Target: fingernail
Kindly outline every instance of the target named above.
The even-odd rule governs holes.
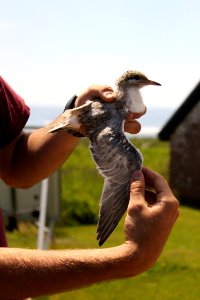
[[[136,170],[132,172],[131,175],[131,180],[135,181],[136,180],[140,179],[142,174],[140,170]]]
[[[104,92],[104,95],[108,98],[113,98],[114,97],[113,93],[109,92]]]
[[[135,120],[135,114],[130,112],[128,112],[128,119],[131,120]]]

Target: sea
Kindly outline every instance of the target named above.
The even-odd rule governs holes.
[[[139,137],[156,137],[160,131],[173,114],[175,112],[176,108],[170,107],[169,108],[165,107],[161,107],[157,108],[153,107],[149,107],[146,114],[142,117],[139,120],[142,126],[141,132],[136,136]],[[44,126],[48,124],[56,118],[63,110],[63,108],[59,106],[32,106],[30,107],[31,111],[30,117],[27,123],[27,127],[40,127]]]

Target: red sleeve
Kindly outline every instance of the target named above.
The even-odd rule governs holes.
[[[30,111],[28,106],[27,106],[22,98],[14,92],[12,88],[6,83],[4,79],[0,75],[0,148],[4,147],[13,141],[20,134],[26,123],[28,119]]]

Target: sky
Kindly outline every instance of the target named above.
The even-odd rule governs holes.
[[[138,70],[144,73],[148,78],[161,83],[163,87],[145,87],[142,92],[146,106],[159,107],[178,107],[185,99],[200,80],[200,0],[170,0],[166,1],[156,0],[103,0],[99,1],[87,0],[0,0],[0,75],[13,87],[15,91],[23,97],[28,105],[65,105],[66,101],[74,94],[79,94],[92,84],[102,84],[111,85],[114,89],[116,79],[127,70]]]

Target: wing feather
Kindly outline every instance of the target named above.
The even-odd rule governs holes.
[[[99,245],[102,245],[110,235],[118,224],[120,220],[126,211],[128,205],[130,192],[130,183],[128,182],[123,185],[116,185],[115,184],[116,188],[112,188],[112,194],[111,192],[110,196],[108,192],[104,193],[104,191],[107,191],[107,183],[105,180],[105,187],[101,197],[100,208],[99,219],[97,229],[97,240],[99,240]],[[110,186],[109,184],[108,190],[110,190]]]
[[[104,186],[101,197],[100,201],[100,205],[99,218],[97,228],[97,240],[99,240],[99,245],[103,244],[113,231],[117,225],[127,209],[128,204],[130,195],[130,174],[131,170],[130,165],[130,159],[127,153],[127,148],[119,143],[113,147],[113,144],[106,141],[99,145],[92,143],[90,148],[93,158],[97,164],[97,168],[104,178]],[[128,141],[128,147],[131,147]]]

